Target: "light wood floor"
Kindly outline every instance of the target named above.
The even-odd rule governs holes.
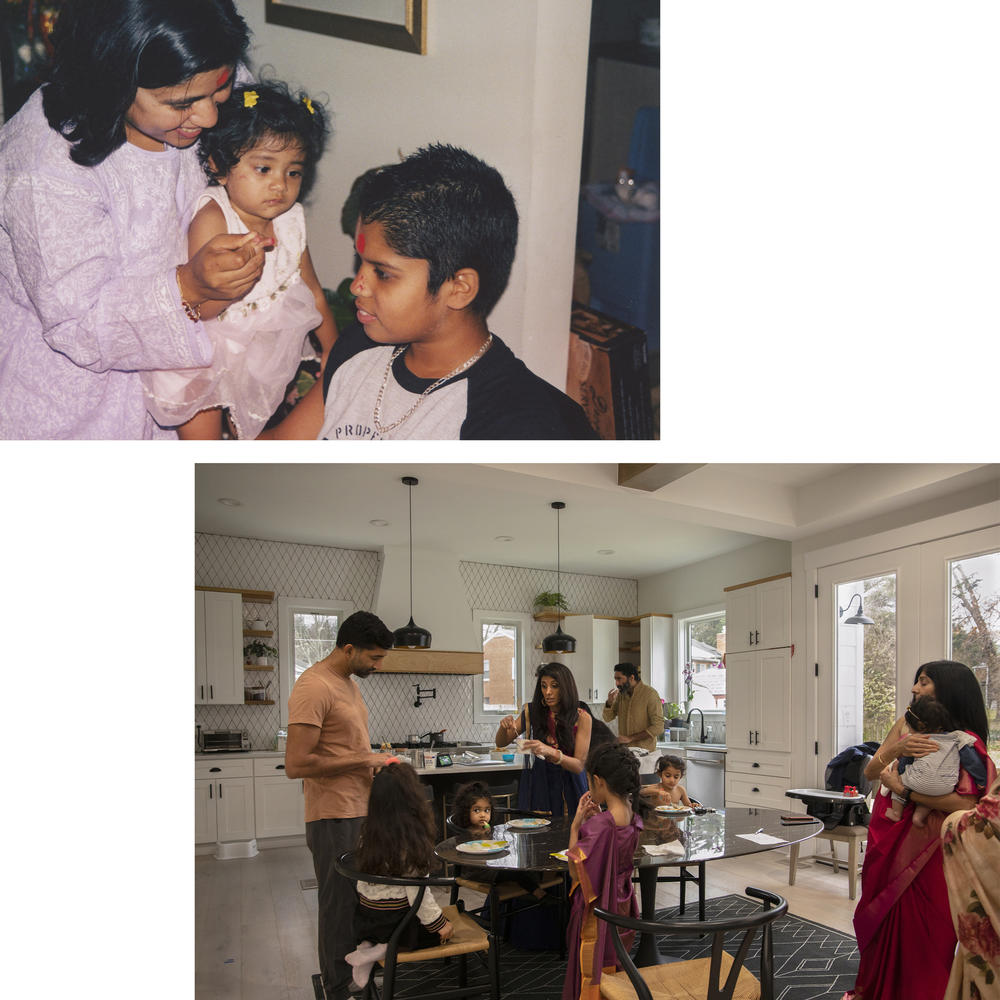
[[[319,969],[316,954],[316,891],[300,889],[299,880],[314,878],[309,850],[304,846],[263,850],[256,858],[218,861],[209,855],[195,857],[195,996],[200,1000],[314,1000],[310,976]],[[839,874],[811,860],[800,862],[795,887],[788,886],[787,852],[771,851],[749,857],[707,864],[707,897],[742,892],[749,884],[776,892],[789,900],[789,912],[850,934],[855,902],[848,899],[847,876],[842,866]],[[662,883],[657,892],[658,907],[677,903],[677,886]],[[482,898],[469,894],[469,904]]]

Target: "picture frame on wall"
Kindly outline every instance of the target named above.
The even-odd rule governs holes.
[[[289,0],[265,0],[265,20],[270,23],[422,55],[426,54],[427,0]]]

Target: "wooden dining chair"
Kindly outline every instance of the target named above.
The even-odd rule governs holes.
[[[601,974],[600,995],[607,1000],[688,1000],[693,996],[710,1000],[775,1000],[772,922],[787,912],[787,900],[766,890],[748,887],[745,894],[762,902],[762,909],[746,916],[717,920],[669,920],[644,921],[595,908],[595,916],[611,925],[612,943],[623,972]],[[620,939],[620,928],[656,935],[693,936],[712,934],[712,951],[709,957],[661,964],[637,969]],[[758,928],[762,934],[759,981],[743,964]],[[724,949],[725,935],[743,932],[734,956]]]
[[[396,988],[398,967],[405,964],[431,962],[439,959],[444,960],[442,968],[426,977],[421,984],[435,1000],[447,1000],[487,992],[482,985],[468,985],[467,957],[475,953],[483,962],[488,972],[488,991],[491,1000],[499,1000],[499,960],[495,937],[464,912],[461,904],[442,907],[444,915],[453,925],[455,931],[448,941],[437,946],[407,951],[399,949],[399,941],[406,926],[414,919],[424,895],[432,886],[453,887],[454,879],[441,877],[403,878],[373,875],[361,872],[355,868],[353,854],[349,852],[340,856],[335,866],[339,873],[356,884],[359,880],[377,884],[419,888],[416,897],[387,943],[385,956],[379,963],[384,968],[381,992],[376,984],[374,974],[369,977],[363,996],[367,1000],[392,1000]],[[430,986],[427,980],[442,975],[451,969],[450,960],[457,956],[457,986],[445,989]]]
[[[514,900],[528,901],[534,898],[532,892],[513,881],[493,881],[474,877],[473,872],[483,870],[469,868],[464,875],[462,866],[453,864],[455,884],[451,892],[450,902],[454,906],[458,901],[459,888],[464,888],[483,895],[484,901],[475,911],[497,938],[507,938],[506,930],[510,919],[515,913]],[[536,901],[525,907],[520,907],[516,912],[553,903],[558,907],[560,926],[565,927],[568,909],[567,898],[567,882],[565,873],[540,873],[539,886],[546,891],[550,899]],[[448,835],[469,838],[469,832],[457,824],[454,816],[449,816],[446,822]],[[563,936],[560,952],[561,959],[565,958],[565,941]],[[497,810],[502,817],[505,811]]]

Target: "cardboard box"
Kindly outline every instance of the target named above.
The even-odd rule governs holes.
[[[643,331],[581,304],[575,302],[572,309],[567,384],[567,393],[582,406],[591,424],[603,439],[649,440],[658,438],[658,429],[653,428],[646,336]]]

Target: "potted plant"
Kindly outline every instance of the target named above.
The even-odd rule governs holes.
[[[270,658],[278,655],[277,649],[259,640],[254,640],[244,645],[244,652],[245,662],[252,663],[258,665],[270,665]]]
[[[533,606],[536,614],[557,614],[560,612],[566,612],[570,609],[563,595],[557,591],[543,591],[536,595],[533,601]]]

